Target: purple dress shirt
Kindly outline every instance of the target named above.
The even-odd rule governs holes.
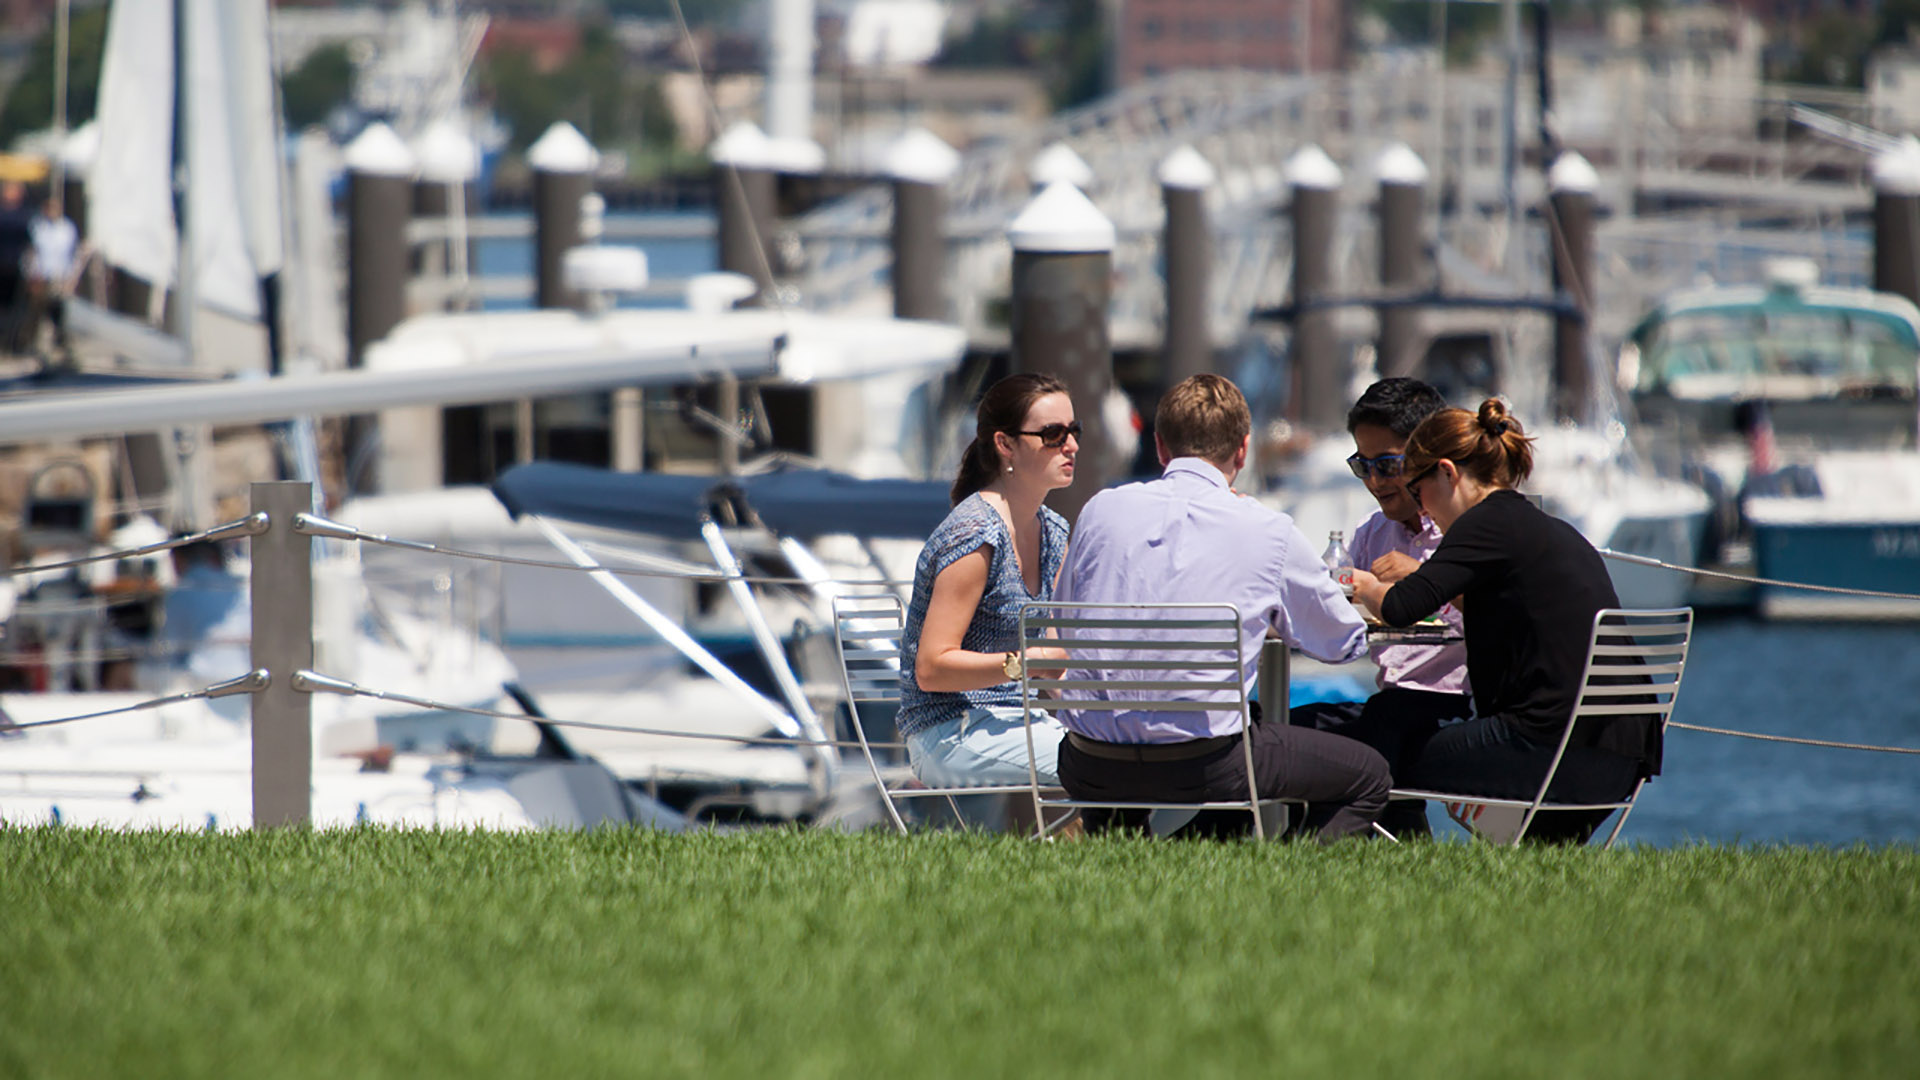
[[[1261,643],[1270,628],[1286,643],[1318,659],[1338,663],[1354,660],[1366,652],[1365,624],[1290,517],[1232,493],[1222,472],[1200,458],[1179,458],[1169,463],[1162,478],[1101,491],[1086,503],[1077,521],[1055,598],[1064,601],[1113,602],[1222,602],[1235,604],[1240,616],[1244,682],[1250,690],[1256,681]],[[1239,732],[1238,710],[1217,712],[1062,712],[1064,725],[1087,737],[1118,743],[1178,742]],[[1177,680],[1218,679],[1218,672],[1168,672],[1164,677]]]
[[[1378,686],[1452,694],[1467,694],[1466,648],[1463,642],[1443,645],[1407,644],[1381,645],[1373,649],[1373,658],[1379,669]],[[1424,563],[1438,547],[1443,535],[1430,518],[1421,517],[1422,530],[1416,533],[1377,511],[1356,530],[1351,550],[1356,566],[1367,570],[1378,557],[1395,550]],[[1462,613],[1449,602],[1438,614],[1459,634],[1464,634]]]

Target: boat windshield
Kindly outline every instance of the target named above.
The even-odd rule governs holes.
[[[1754,308],[1679,312],[1641,333],[1637,390],[1649,391],[1685,382],[1760,379],[1779,377],[1828,380],[1847,386],[1886,386],[1911,391],[1916,385],[1916,348],[1912,329],[1884,317],[1849,310],[1802,308],[1787,311]]]

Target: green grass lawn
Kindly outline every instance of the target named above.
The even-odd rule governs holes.
[[[1102,839],[1044,845],[1005,837],[764,832],[675,836],[623,831],[518,835],[422,833],[130,834],[0,828],[0,1077],[830,1076],[1043,1074],[1076,1076],[1535,1077],[1914,1076],[1920,1064],[1920,850],[1499,850],[1460,844],[1271,845]]]

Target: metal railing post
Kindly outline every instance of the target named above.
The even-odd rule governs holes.
[[[1257,670],[1257,692],[1262,711],[1262,723],[1288,723],[1288,702],[1290,694],[1290,649],[1285,641],[1272,637],[1263,639]]]
[[[268,531],[253,538],[250,590],[252,618],[251,655],[253,668],[270,671],[271,683],[252,697],[252,796],[254,829],[310,823],[312,756],[311,695],[293,689],[292,675],[313,665],[312,538],[291,528],[295,515],[312,510],[312,490],[309,481],[254,482],[251,487],[251,510],[268,515]]]

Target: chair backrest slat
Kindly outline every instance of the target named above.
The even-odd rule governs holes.
[[[1584,718],[1606,716],[1641,716],[1660,715],[1663,721],[1666,714],[1671,712],[1671,701],[1661,704],[1601,704],[1583,705],[1580,710],[1580,716]]]
[[[1211,680],[1201,681],[1136,679],[1120,680],[1102,678],[1080,679],[1045,679],[1036,678],[1031,680],[1033,689],[1044,691],[1101,690],[1123,692],[1168,691],[1234,693],[1239,689],[1237,680]],[[1231,706],[1234,701],[1228,700],[1223,703]]]
[[[1134,630],[1149,623],[1155,631],[1205,629],[1221,629],[1222,625],[1219,619],[1169,619],[1036,617],[1027,620],[1027,627],[1045,630],[1061,628]]]
[[[1068,699],[1064,700],[1037,700],[1030,703],[1028,709],[1052,713],[1064,711],[1092,712],[1232,712],[1238,703],[1230,701],[1194,701],[1152,700]]]
[[[1106,649],[1123,650],[1133,653],[1169,651],[1220,651],[1232,646],[1236,641],[1221,640],[1141,638],[1137,639],[1116,638],[1102,639],[1073,638],[1070,643],[1074,650],[1097,650]],[[1030,644],[1061,644],[1043,635],[1029,635],[1025,640]]]

